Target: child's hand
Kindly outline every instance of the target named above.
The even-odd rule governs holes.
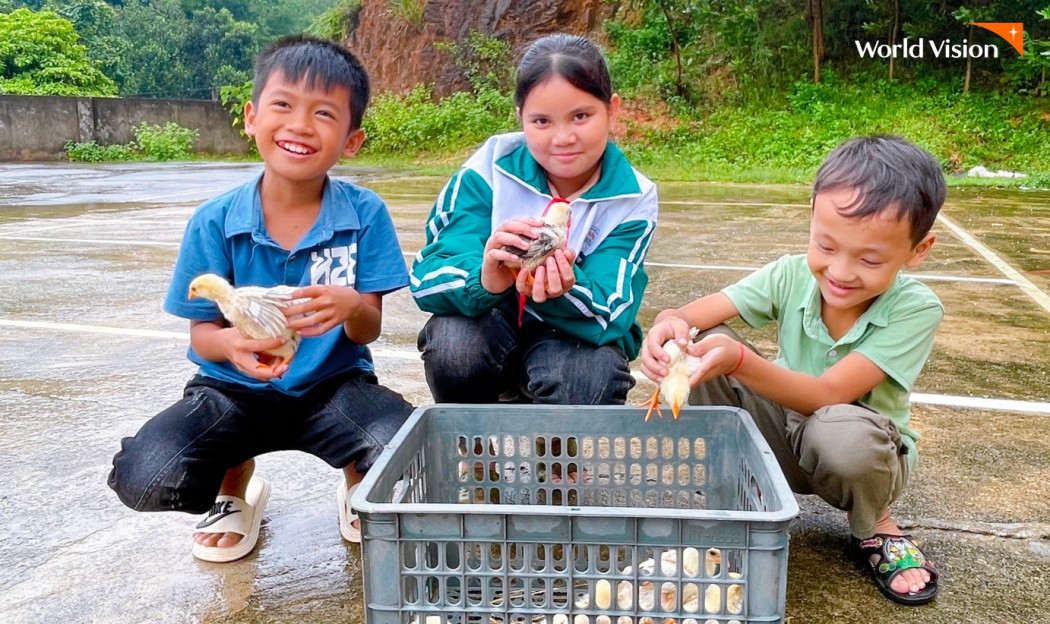
[[[528,239],[535,239],[539,233],[537,228],[543,225],[542,220],[531,218],[511,219],[500,225],[487,241],[483,253],[481,272],[481,284],[487,291],[495,294],[504,292],[515,284],[515,271],[507,270],[520,265],[520,257],[502,248],[513,247],[526,251],[529,247]]]
[[[546,259],[545,263],[537,268],[533,276],[533,283],[528,285],[528,274],[523,271],[519,272],[516,282],[516,286],[519,293],[531,298],[535,303],[541,303],[546,300],[560,297],[571,289],[576,284],[576,278],[574,270],[575,252],[567,248],[556,250]]]
[[[654,382],[659,384],[669,372],[665,365],[670,362],[670,358],[662,346],[669,340],[675,339],[682,349],[689,348],[691,341],[689,335],[690,325],[683,319],[674,316],[670,316],[664,320],[655,324],[650,330],[643,342],[640,358],[641,370],[645,376]],[[691,381],[691,386],[696,383]]]
[[[690,378],[690,386],[694,386],[698,383],[712,379],[718,376],[736,372],[744,357],[749,349],[740,342],[727,335],[715,333],[706,336],[699,341],[689,346],[687,350],[690,354],[701,358],[700,365],[697,370]]]
[[[309,301],[281,309],[288,318],[287,324],[289,328],[297,330],[304,337],[315,337],[323,334],[347,321],[362,302],[362,295],[355,289],[344,286],[320,285],[312,285],[300,289],[293,293],[292,298],[309,298]]]
[[[257,359],[256,354],[279,347],[287,341],[282,337],[255,340],[246,338],[235,328],[229,327],[216,333],[216,338],[220,341],[227,360],[243,373],[251,377],[265,382],[282,376],[289,368],[291,358],[275,367],[268,366],[262,363]]]

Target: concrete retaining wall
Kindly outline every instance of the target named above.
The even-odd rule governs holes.
[[[208,154],[247,154],[248,145],[231,124],[230,118],[219,102],[195,100],[166,100],[135,98],[96,98],[2,95],[0,99],[0,161],[56,160],[65,158],[64,146],[67,141],[82,142],[95,141],[102,145],[125,144],[134,140],[133,128],[144,122],[161,125],[174,122],[183,127],[197,130],[199,135],[193,146],[194,152]]]

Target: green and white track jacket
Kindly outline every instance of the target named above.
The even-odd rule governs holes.
[[[654,233],[658,211],[656,185],[634,169],[616,146],[610,142],[602,159],[600,180],[572,203],[568,246],[577,252],[575,266],[576,284],[565,295],[539,303],[528,301],[524,323],[544,322],[590,344],[620,346],[631,360],[638,355],[643,334],[635,320],[648,279],[643,264]],[[479,281],[485,242],[499,225],[512,218],[541,216],[552,197],[546,176],[525,145],[523,132],[492,136],[454,175],[437,198],[426,225],[426,243],[413,260],[410,289],[420,309],[434,314],[479,316],[500,305],[516,305],[517,293],[513,287],[498,295],[487,292]]]

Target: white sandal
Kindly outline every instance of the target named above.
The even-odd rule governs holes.
[[[271,485],[266,479],[252,477],[246,490],[245,499],[228,495],[218,495],[210,513],[194,528],[194,533],[236,533],[243,536],[241,540],[232,546],[227,547],[207,546],[194,542],[192,552],[194,557],[209,562],[227,562],[239,559],[249,554],[258,543],[262,515],[271,493]]]
[[[344,540],[353,543],[361,543],[362,539],[360,528],[353,526],[353,521],[359,521],[359,517],[350,506],[350,499],[360,484],[356,484],[347,489],[344,483],[340,483],[337,495],[339,514],[339,522],[340,532]]]

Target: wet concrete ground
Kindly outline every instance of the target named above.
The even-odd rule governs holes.
[[[240,562],[220,565],[197,562],[190,554],[192,518],[181,514],[136,514],[123,507],[104,483],[119,440],[176,399],[194,369],[185,358],[187,324],[160,310],[184,225],[196,204],[254,176],[257,166],[201,163],[165,165],[0,165],[0,414],[0,622],[208,622],[363,622],[360,551],[339,538],[334,493],[340,477],[323,462],[302,454],[280,453],[260,458],[258,471],[275,485],[256,552]],[[920,466],[894,514],[922,540],[943,571],[941,594],[934,605],[911,610],[893,605],[842,555],[847,530],[843,516],[817,500],[802,496],[803,513],[791,528],[787,614],[789,622],[1050,622],[1050,295],[1050,192],[951,189],[932,256],[919,273],[942,298],[948,311],[929,364],[916,386],[915,422],[922,434]],[[649,257],[650,282],[641,319],[646,329],[657,311],[716,289],[784,253],[805,248],[808,190],[804,187],[691,184],[661,184],[661,224]],[[431,402],[413,344],[425,317],[404,290],[386,298],[384,334],[374,348],[380,379],[418,405]],[[375,189],[388,201],[406,252],[419,249],[425,216],[444,179],[388,177],[381,172],[345,168],[335,173]],[[776,338],[769,331],[745,333],[768,351]],[[639,401],[652,387],[641,382],[631,398]]]

